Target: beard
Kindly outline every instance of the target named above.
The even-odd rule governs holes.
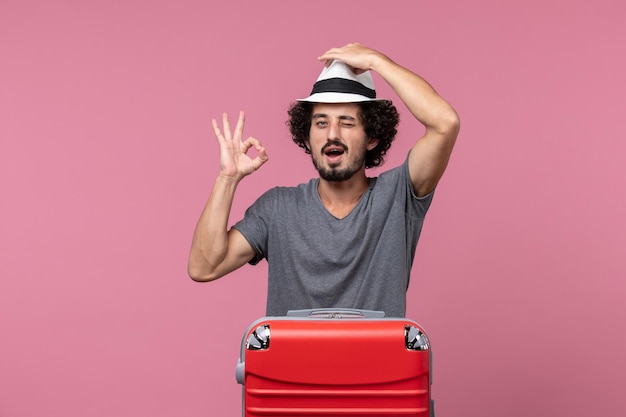
[[[365,162],[366,153],[366,149],[362,149],[355,157],[355,159],[349,162],[348,166],[342,168],[330,166],[325,166],[314,157],[312,157],[312,161],[321,178],[327,181],[334,182],[344,181],[349,179],[362,168]],[[324,155],[322,151],[322,159]]]
[[[321,178],[327,181],[332,182],[338,182],[348,180],[359,170],[352,167],[347,167],[342,169],[329,167],[325,168],[316,167]]]

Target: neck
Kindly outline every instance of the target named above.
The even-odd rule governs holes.
[[[370,180],[365,175],[364,170],[355,174],[352,178],[342,181],[328,181],[320,178],[318,189],[318,193],[322,202],[328,211],[336,217],[341,218],[345,217],[356,205],[369,186]]]

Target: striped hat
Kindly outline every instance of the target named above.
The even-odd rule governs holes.
[[[346,103],[372,101],[382,101],[386,99],[377,99],[373,79],[369,70],[359,74],[355,74],[350,66],[338,60],[334,60],[330,66],[324,68],[313,87],[309,97],[301,99],[297,99],[297,101],[325,103]]]

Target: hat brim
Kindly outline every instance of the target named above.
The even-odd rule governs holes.
[[[359,102],[382,101],[387,101],[389,100],[378,98],[373,99],[359,94],[328,92],[323,93],[317,93],[313,94],[308,97],[300,99],[296,99],[296,101],[301,102],[328,103],[355,103]]]

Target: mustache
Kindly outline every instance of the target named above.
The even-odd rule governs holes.
[[[346,152],[348,151],[348,147],[344,144],[338,140],[331,140],[326,143],[321,150],[321,153],[325,153],[326,149],[332,146],[341,148]]]

